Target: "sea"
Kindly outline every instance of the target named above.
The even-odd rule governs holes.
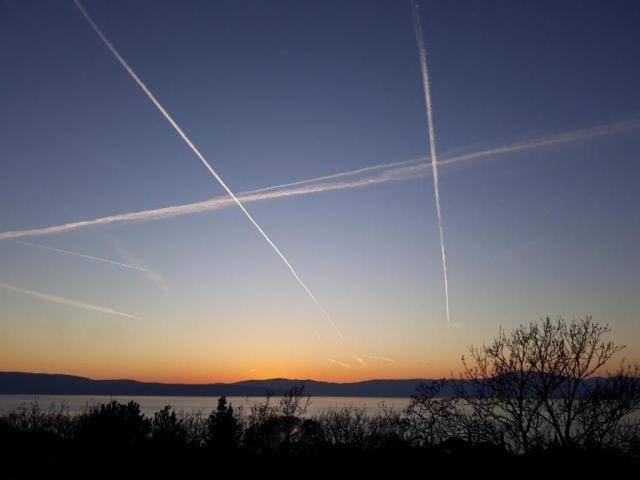
[[[134,401],[140,405],[142,413],[151,417],[157,412],[168,405],[172,406],[176,412],[183,412],[187,413],[200,412],[207,415],[217,406],[217,397],[163,396],[96,396],[74,395],[6,395],[0,395],[0,416],[37,402],[40,409],[61,408],[73,415],[79,414],[87,410],[93,405],[109,402],[113,400],[123,403]],[[367,414],[374,415],[385,408],[404,409],[409,405],[410,398],[384,397],[337,397],[319,396],[310,398],[307,408],[306,415],[311,416],[329,408],[350,406],[364,408]],[[262,397],[227,397],[227,401],[232,404],[235,408],[242,407],[243,411],[248,412],[252,405],[263,403],[266,399]],[[270,405],[276,405],[282,397],[274,396],[270,399]]]

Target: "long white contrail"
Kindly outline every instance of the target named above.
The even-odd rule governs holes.
[[[4,283],[0,283],[0,288],[16,292],[47,301],[60,304],[84,309],[112,315],[138,320],[142,320],[141,317],[122,312],[106,307],[89,304],[66,298],[49,294],[38,292],[31,290]]]
[[[411,180],[427,175],[431,172],[431,163],[424,158],[368,167],[290,183],[275,187],[267,187],[239,194],[239,199],[244,203],[263,201],[338,190],[361,188],[389,182]],[[0,232],[0,240],[24,237],[43,236],[111,224],[157,220],[227,208],[236,205],[228,195],[205,201],[113,215],[40,228]],[[586,129],[539,137],[525,142],[507,144],[457,155],[450,155],[439,161],[440,167],[448,167],[458,163],[494,157],[500,155],[572,142],[583,141],[640,128],[640,122],[632,121],[609,124]],[[381,170],[356,179],[344,181],[326,181],[327,179],[346,178],[377,170]],[[296,188],[280,188],[295,184]]]
[[[421,22],[419,14],[417,2],[413,2],[413,12],[415,31],[420,61],[422,81],[424,91],[425,105],[427,116],[428,131],[432,169],[436,208],[442,258],[446,308],[446,314],[447,322],[450,323],[450,312],[446,253],[440,199],[438,170],[438,166],[433,115],[429,77],[427,63],[427,55]]]
[[[447,154],[441,155],[438,162],[440,166],[450,165],[461,162],[526,150],[585,140],[589,140],[597,137],[615,134],[640,128],[640,123],[636,119],[605,124],[589,128],[545,135],[526,141],[500,145],[480,150],[471,151],[463,154]],[[423,157],[413,159],[365,167],[354,170],[343,172],[257,189],[245,193],[259,193],[291,187],[348,177],[379,170],[389,170],[409,166],[420,165],[431,158]]]
[[[145,272],[149,272],[149,270],[139,266],[118,262],[102,258],[71,251],[38,244],[15,239],[12,239],[13,242],[54,252],[66,254],[83,258],[95,261],[109,264],[126,268],[133,269]]]
[[[283,184],[252,190],[250,193],[259,193],[286,188],[303,185],[311,183],[318,183],[339,178],[350,177],[369,172],[374,171],[405,166],[414,165],[425,161],[425,157],[421,157],[408,160],[365,167],[354,170],[327,175]]]
[[[79,0],[74,0],[74,2],[84,17],[105,45],[111,52],[125,70],[144,92],[149,99],[165,118],[214,178],[218,182],[282,260],[286,265],[296,280],[320,309],[338,335],[342,338],[342,335],[327,312],[314,295],[299,276],[291,264],[279,249],[269,237],[219,175],[213,168],[169,113],[165,109],[125,60],[115,48],[82,6]]]

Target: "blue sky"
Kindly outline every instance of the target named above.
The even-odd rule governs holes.
[[[213,380],[275,375],[338,379],[437,375],[455,368],[467,345],[488,340],[500,326],[518,325],[546,314],[579,317],[589,314],[611,325],[632,358],[640,357],[639,290],[640,192],[639,188],[640,116],[640,7],[634,2],[421,2],[420,7],[429,57],[438,152],[468,152],[626,121],[633,126],[590,138],[457,164],[441,170],[441,195],[448,252],[452,317],[458,328],[446,326],[439,245],[431,178],[427,175],[370,186],[252,203],[247,207],[289,259],[346,336],[337,342],[321,313],[239,210],[234,208],[156,221],[103,226],[23,240],[140,266],[155,272],[146,274],[5,240],[0,243],[0,283],[133,314],[138,321],[53,302],[0,288],[1,368],[157,379]],[[85,1],[83,6],[235,192],[425,156],[428,146],[417,51],[409,1],[127,2]],[[95,35],[72,2],[9,2],[0,4],[0,59],[3,114],[0,118],[0,232],[44,227],[104,216],[205,200],[225,194]],[[351,356],[379,356],[396,360],[362,367]],[[330,358],[353,364],[351,369],[326,361]]]

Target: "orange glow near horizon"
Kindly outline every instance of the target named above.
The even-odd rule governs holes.
[[[3,366],[0,371],[16,371],[32,373],[72,375],[89,378],[95,380],[121,380],[125,379],[153,383],[198,384],[225,383],[233,383],[248,380],[265,380],[279,378],[284,378],[294,380],[311,380],[338,383],[348,383],[379,379],[389,380],[412,379],[433,379],[455,377],[459,374],[459,369],[426,370],[395,368],[378,369],[370,368],[341,372],[332,370],[331,366],[324,368],[320,367],[316,370],[300,368],[266,368],[259,371],[247,371],[231,369],[225,374],[209,374],[195,371],[186,373],[148,371],[135,368],[125,369],[101,367],[88,368],[84,367],[76,368],[69,366],[53,364],[48,368],[42,368],[36,360],[32,362],[8,363],[3,362]]]
[[[96,379],[128,379],[146,382],[177,383],[230,383],[244,380],[282,378],[346,383],[375,379],[434,379],[459,375],[461,367],[460,357],[466,350],[466,345],[478,345],[496,335],[492,328],[475,326],[453,329],[435,325],[431,334],[411,338],[387,336],[387,344],[379,339],[386,336],[378,331],[374,338],[366,338],[364,331],[356,344],[350,335],[344,342],[328,338],[321,341],[301,327],[290,336],[299,335],[301,339],[294,342],[274,329],[255,330],[252,336],[239,337],[231,330],[220,329],[212,335],[211,326],[205,323],[191,330],[159,331],[154,336],[140,323],[123,323],[120,329],[105,320],[100,326],[85,321],[75,324],[54,318],[49,314],[50,322],[29,326],[35,320],[23,320],[21,329],[8,330],[0,339],[0,370],[73,375]],[[637,346],[630,345],[624,352],[624,357],[631,363],[640,357]],[[611,338],[621,345],[625,330]],[[620,360],[621,354],[613,362]]]
[[[195,371],[179,372],[175,370],[146,370],[135,367],[123,368],[108,366],[71,365],[54,362],[45,363],[34,360],[30,362],[3,362],[2,371],[17,371],[35,373],[72,375],[99,380],[125,379],[148,382],[191,384],[230,383],[247,380],[262,380],[280,378],[346,383],[378,379],[430,379],[441,378],[450,374],[451,370],[422,370],[397,367],[378,368],[368,367],[346,369],[330,366],[318,366],[314,369],[301,367],[270,367],[250,370],[239,368],[229,369],[224,373],[211,373]],[[48,364],[46,368],[41,367]]]
[[[1,349],[0,354],[0,370],[73,375],[100,380],[109,379],[128,379],[146,382],[177,383],[230,383],[239,381],[277,378],[304,379],[342,383],[378,379],[440,378],[457,370],[455,363],[460,360],[452,357],[449,361],[429,362],[431,366],[426,366],[424,362],[400,358],[393,362],[364,358],[361,363],[345,355],[332,355],[342,363],[332,363],[325,357],[308,355],[294,360],[290,357],[272,357],[268,360],[250,361],[243,359],[240,352],[232,357],[214,356],[208,358],[202,355],[181,355],[177,352],[154,352],[147,355],[127,355],[112,359],[110,355],[86,351],[49,352],[43,350],[27,352],[23,348],[21,356],[8,349]]]

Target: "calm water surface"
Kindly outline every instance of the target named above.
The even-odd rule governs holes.
[[[217,405],[217,397],[155,396],[92,396],[70,395],[0,395],[0,414],[5,414],[36,401],[43,410],[52,405],[58,406],[63,405],[72,414],[82,413],[90,405],[108,402],[114,400],[125,403],[129,401],[135,401],[140,404],[142,412],[146,415],[151,416],[165,406],[170,404],[177,411],[194,412],[201,411],[207,414]],[[405,408],[409,403],[409,398],[359,397],[312,397],[307,410],[307,415],[312,415],[330,407],[338,407],[347,406],[364,407],[369,414],[374,414],[378,412],[382,405],[399,409]],[[265,398],[257,397],[226,397],[236,407],[242,406],[245,411],[253,404],[263,402]],[[277,404],[281,397],[271,397],[271,405]]]

